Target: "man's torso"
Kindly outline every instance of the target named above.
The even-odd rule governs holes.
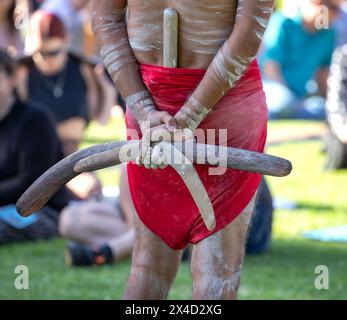
[[[163,65],[163,13],[166,8],[172,8],[176,9],[179,15],[179,40],[178,67],[185,68],[195,68],[206,69],[220,48],[230,35],[234,26],[238,1],[236,0],[218,0],[214,1],[206,0],[149,0],[145,1],[135,0],[128,0],[127,24],[129,40],[138,62],[143,63],[157,65]]]

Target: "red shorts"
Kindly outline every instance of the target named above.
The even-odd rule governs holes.
[[[215,211],[217,227],[211,233],[207,230],[197,207],[186,186],[177,173],[170,166],[163,170],[149,170],[132,163],[128,163],[128,176],[131,195],[138,215],[141,220],[151,231],[157,235],[171,248],[177,250],[183,249],[190,243],[194,244],[223,228],[235,219],[245,208],[250,202],[258,188],[261,179],[260,175],[239,170],[229,169],[222,175],[209,175],[208,166],[204,165],[194,165],[207,191]],[[267,107],[258,66],[256,60],[250,66],[242,78],[223,98],[214,108],[200,125],[199,129],[227,129],[227,146],[259,152],[263,152],[266,140],[267,130]],[[150,65],[141,65],[142,78],[153,98],[158,109],[175,115],[195,89],[205,74],[205,70],[169,68]],[[141,138],[140,130],[130,110],[128,108],[126,119],[127,128],[135,130]],[[130,134],[127,139],[132,139]]]

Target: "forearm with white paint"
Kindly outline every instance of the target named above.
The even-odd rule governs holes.
[[[92,7],[92,23],[93,31],[96,37],[101,56],[108,71],[111,76],[116,87],[131,110],[137,120],[141,120],[149,113],[156,110],[152,99],[145,86],[140,75],[138,64],[130,45],[128,37],[125,16],[127,1],[121,0],[93,0]]]
[[[274,7],[274,0],[239,0],[234,28],[230,36],[220,49],[211,63],[204,77],[199,85],[177,116],[179,119],[184,115],[188,117],[186,121],[191,128],[197,128],[201,122],[208,113],[219,101],[240,79],[256,56],[262,41],[264,33]]]

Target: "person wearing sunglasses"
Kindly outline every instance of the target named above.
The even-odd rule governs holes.
[[[63,22],[70,35],[70,46],[73,48],[78,48],[82,46],[84,41],[83,38],[83,31],[84,25],[87,21],[87,7],[89,0],[58,0],[60,1],[52,0],[44,0],[40,8],[45,11],[52,13],[58,16]]]
[[[40,10],[32,16],[30,26],[30,38],[32,55],[23,57],[19,60],[20,65],[19,76],[21,80],[18,91],[22,99],[34,102],[49,110],[55,118],[58,134],[63,143],[64,149],[66,155],[76,151],[86,127],[91,120],[98,120],[103,123],[107,122],[110,109],[114,101],[116,93],[103,71],[102,67],[79,53],[72,53],[69,49],[69,35],[61,19],[53,14]]]
[[[19,83],[17,89],[20,98],[47,110],[51,113],[55,121],[58,135],[63,145],[64,152],[66,156],[77,150],[87,126],[91,120],[97,120],[105,125],[116,97],[116,92],[111,83],[107,78],[101,66],[79,54],[69,51],[69,35],[61,19],[53,14],[40,10],[33,14],[30,24],[30,41],[33,53],[29,56],[21,57],[18,62],[20,66],[18,72]],[[84,175],[83,188],[78,187],[76,191],[78,196],[84,200],[101,194],[101,185],[93,175]]]

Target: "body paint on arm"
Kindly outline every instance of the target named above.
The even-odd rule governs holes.
[[[195,110],[201,110],[201,118],[207,114],[204,110],[213,108],[219,101],[240,79],[247,69],[250,64],[255,58],[261,44],[264,33],[274,7],[274,0],[239,0],[234,28],[230,36],[220,49],[211,63],[203,79],[198,86],[181,111],[185,114],[189,114],[188,109]]]
[[[108,71],[111,76],[116,87],[126,102],[129,108],[133,112],[135,117],[138,121],[151,111],[156,110],[150,95],[146,89],[141,77],[137,61],[130,45],[127,32],[126,17],[126,11],[127,1],[123,0],[113,1],[115,0],[104,0],[98,1],[94,0],[92,10],[92,28],[97,40],[98,47],[100,48],[100,54]]]

